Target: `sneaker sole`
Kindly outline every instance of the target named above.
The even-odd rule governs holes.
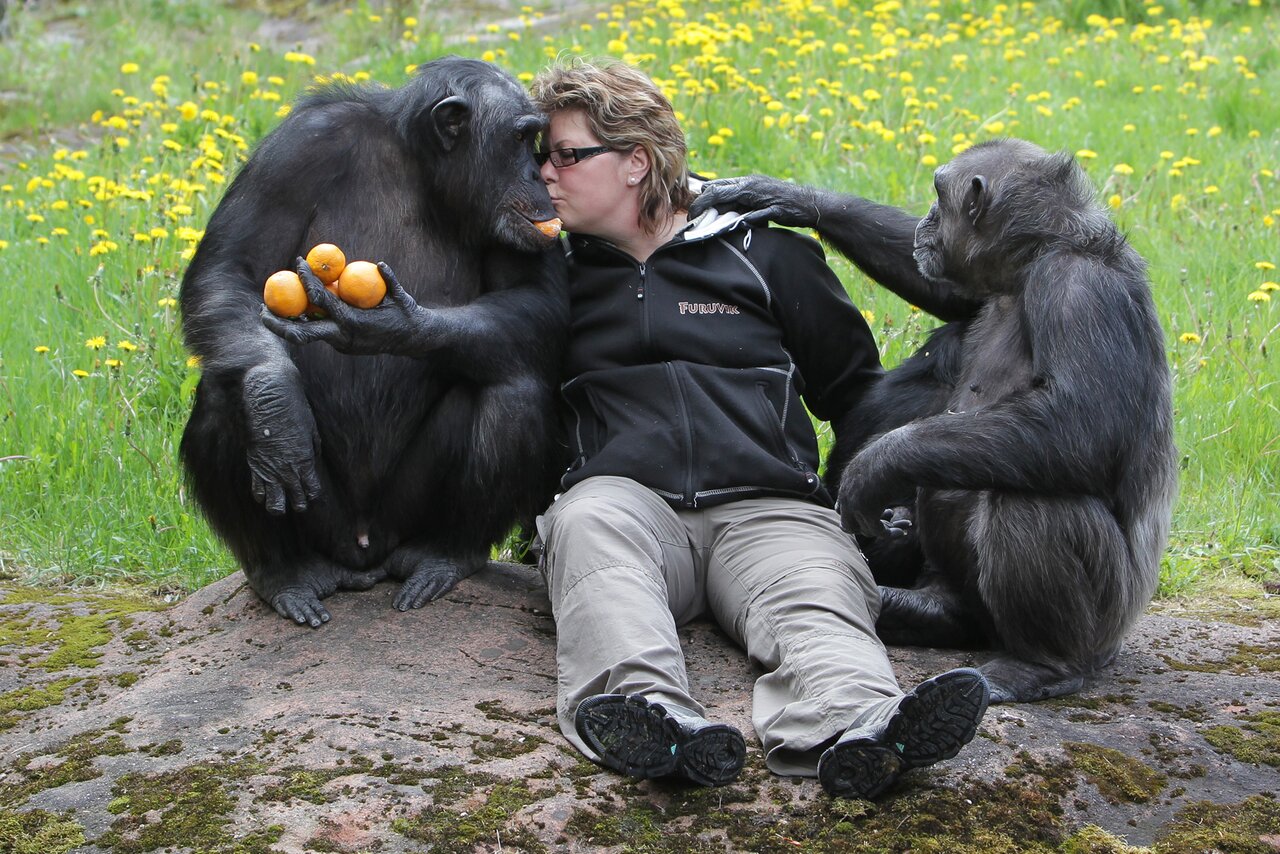
[[[896,751],[907,768],[923,767],[955,756],[976,734],[978,726],[990,701],[990,689],[986,680],[977,669],[962,668],[944,673],[919,685],[905,697],[888,723],[882,743]]]
[[[679,745],[677,752],[680,768],[685,777],[696,784],[713,787],[725,785],[736,779],[744,766],[746,754],[745,740],[737,730],[727,725],[718,725],[702,729]]]
[[[679,764],[676,744],[670,739],[662,712],[643,701],[633,701],[621,695],[606,695],[594,701],[586,708],[579,707],[579,734],[605,765],[629,776],[646,779],[671,775]]]
[[[591,705],[579,709],[579,734],[606,766],[632,777],[651,779],[679,773],[692,782],[705,786],[722,786],[736,779],[744,764],[746,752],[745,741],[737,730],[725,724],[706,727],[682,741],[678,723],[658,705],[620,695],[607,695],[583,702]]]
[[[856,741],[837,745],[824,754],[818,768],[819,781],[826,792],[835,797],[873,799],[883,793],[894,783],[905,768],[905,764],[895,751],[881,744],[870,741]]]

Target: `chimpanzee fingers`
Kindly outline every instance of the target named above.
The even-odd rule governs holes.
[[[322,310],[331,317],[336,316],[347,309],[346,304],[327,288],[314,272],[304,258],[298,257],[296,265],[296,271],[302,281],[309,300],[314,306]]]
[[[338,323],[333,320],[316,319],[305,321],[287,320],[275,316],[264,307],[260,314],[264,326],[277,335],[292,343],[299,344],[307,344],[319,341],[329,343],[337,347],[346,341],[346,337]],[[320,290],[324,291],[323,285]]]
[[[388,288],[388,296],[395,305],[404,310],[410,310],[417,307],[417,303],[400,284],[395,274],[386,262],[380,261],[376,264]]]
[[[251,492],[255,500],[264,506],[268,513],[272,515],[282,515],[285,511],[285,503],[284,492],[280,485],[273,480],[264,476],[254,469],[251,464]]]
[[[317,331],[315,327],[319,325],[318,321],[306,322],[281,318],[271,313],[264,305],[260,312],[260,318],[264,326],[270,331],[289,342],[297,344],[305,344],[317,339]]]

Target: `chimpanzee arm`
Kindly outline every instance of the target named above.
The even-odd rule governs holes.
[[[568,307],[564,253],[557,246],[538,254],[521,254],[513,260],[495,262],[499,269],[489,271],[489,278],[505,283],[518,279],[525,280],[487,293],[462,306],[431,308],[420,306],[405,290],[388,264],[379,262],[379,269],[388,286],[388,298],[372,309],[353,308],[330,294],[313,274],[303,259],[297,259],[297,270],[313,303],[326,312],[326,320],[297,321],[278,318],[262,309],[261,324],[283,338],[296,343],[326,342],[341,352],[352,354],[388,354],[416,358],[430,358],[436,365],[475,382],[492,383],[535,368],[541,375],[556,368],[541,361],[555,358],[562,342],[546,341],[545,329],[567,329]]]
[[[1112,272],[1090,261],[1051,255],[1013,310],[1024,327],[1032,356],[1030,386],[970,412],[949,412],[912,422],[877,439],[849,462],[841,486],[841,504],[848,521],[865,534],[878,533],[881,509],[920,486],[937,489],[1029,491],[1044,494],[1108,494],[1116,463],[1138,437],[1152,371],[1159,369],[1141,349],[1146,334],[1139,305]]]
[[[318,448],[318,432],[295,365],[285,342],[264,329],[259,319],[263,280],[273,271],[287,267],[295,247],[301,244],[323,189],[318,182],[299,180],[312,166],[321,174],[327,159],[335,155],[336,140],[322,132],[326,125],[318,116],[299,116],[283,125],[261,145],[233,183],[211,221],[183,281],[180,295],[186,344],[200,359],[204,373],[234,377],[241,382],[241,413],[227,412],[227,418],[244,417],[252,493],[272,513],[284,513],[287,505],[300,512],[320,493],[315,461]]]
[[[877,282],[910,303],[946,321],[970,318],[981,304],[958,295],[949,282],[929,280],[920,274],[913,253],[915,227],[919,220],[904,211],[855,196],[799,185],[760,175],[739,178],[722,179],[707,183],[689,211],[692,217],[709,207],[725,210],[749,211],[747,219],[754,222],[768,220],[780,225],[816,229],[823,240],[829,243]]]

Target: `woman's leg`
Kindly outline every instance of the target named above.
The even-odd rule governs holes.
[[[887,721],[903,697],[885,650],[874,631],[880,596],[864,559],[832,510],[801,500],[765,498],[737,502],[703,511],[706,532],[697,538],[712,549],[707,571],[707,593],[710,607],[723,628],[746,649],[753,663],[764,671],[754,688],[753,721],[766,753],[767,764],[775,773],[814,775],[820,754],[849,728]]]
[[[597,694],[639,694],[651,701],[678,706],[701,715],[704,709],[691,697],[676,627],[704,610],[704,593],[684,525],[665,501],[633,480],[614,477],[598,477],[585,480],[564,493],[537,521],[544,548],[542,566],[556,623],[558,684],[557,713],[562,732],[581,752],[595,756],[575,729],[575,715],[582,700]]]

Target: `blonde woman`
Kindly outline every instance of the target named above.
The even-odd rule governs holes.
[[[581,751],[610,768],[640,778],[678,776],[706,786],[732,782],[744,763],[745,741],[735,727],[706,720],[704,707],[691,695],[676,627],[708,611],[762,672],[755,685],[752,718],[770,769],[779,774],[816,776],[833,795],[876,797],[904,771],[953,756],[974,736],[989,699],[987,683],[975,669],[950,670],[903,694],[874,628],[880,599],[865,560],[843,529],[818,474],[818,448],[808,411],[825,420],[853,410],[882,370],[870,331],[812,238],[710,212],[689,222],[690,189],[684,135],[667,100],[645,73],[621,64],[573,62],[546,69],[532,84],[533,100],[550,118],[537,160],[568,239],[572,324],[563,387],[573,459],[562,483],[564,491],[538,521],[542,561],[557,624],[558,716],[562,732]]]

